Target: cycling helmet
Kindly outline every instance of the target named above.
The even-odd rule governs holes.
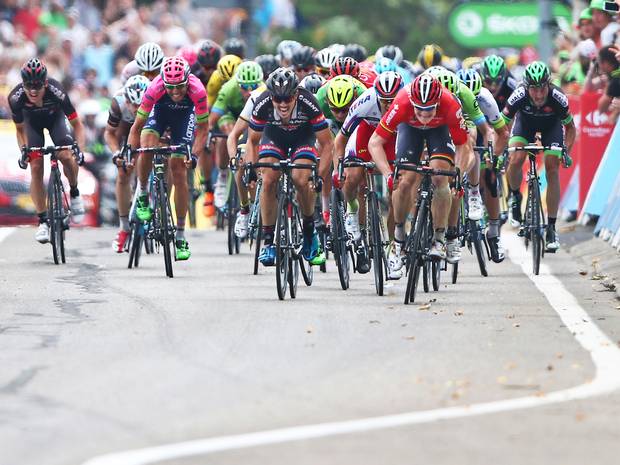
[[[504,60],[500,56],[496,55],[490,55],[483,60],[482,65],[480,71],[481,75],[484,80],[489,80],[496,81],[503,80],[506,76],[506,66]]]
[[[367,88],[372,87],[378,75],[374,70],[374,67],[369,68],[365,67],[360,67],[360,73],[357,79]]]
[[[442,94],[443,87],[439,81],[430,74],[422,74],[415,79],[408,88],[408,95],[411,102],[414,106],[423,107],[429,107],[438,104]]]
[[[182,57],[187,61],[190,66],[192,66],[196,63],[197,59],[197,53],[194,48],[193,46],[182,46],[177,52],[177,56],[181,56]]]
[[[299,47],[293,54],[291,62],[294,67],[298,69],[303,69],[314,68],[315,64],[315,51],[312,47],[306,46]]]
[[[354,59],[359,62],[365,61],[368,55],[366,48],[361,45],[352,43],[346,45],[342,55],[346,57],[350,57]]]
[[[336,43],[329,45],[329,47],[328,48],[338,56],[343,56],[343,53],[345,49],[345,45],[337,43]]]
[[[184,58],[178,56],[166,57],[161,67],[161,76],[165,84],[177,85],[188,81],[190,70],[190,66]]]
[[[279,67],[279,63],[277,59],[274,55],[268,54],[260,55],[256,57],[254,61],[260,65],[262,69],[264,78],[268,77],[273,71]]]
[[[316,94],[326,81],[325,78],[318,74],[310,74],[303,78],[299,85],[299,86],[304,88],[314,94]]]
[[[343,108],[350,104],[354,100],[355,94],[355,85],[352,77],[348,75],[339,75],[328,81],[327,86],[327,99],[329,105],[338,108]]]
[[[245,57],[246,46],[245,42],[241,39],[234,37],[228,39],[224,41],[223,46],[225,54],[230,55],[235,55],[241,58]]]
[[[149,79],[144,76],[140,75],[136,75],[129,78],[125,84],[123,89],[125,98],[131,103],[135,105],[140,105],[142,98],[148,87],[150,83]]]
[[[227,81],[233,76],[238,66],[242,61],[242,59],[236,55],[229,54],[222,57],[217,64],[217,68],[223,78]]]
[[[387,71],[380,74],[374,82],[374,87],[379,98],[384,99],[392,99],[396,97],[396,95],[403,86],[402,76],[394,71]]]
[[[302,44],[296,41],[292,40],[282,40],[277,46],[276,51],[280,58],[280,60],[284,59],[290,61],[292,58],[293,54],[296,50],[302,46]]]
[[[263,73],[262,69],[259,64],[254,61],[248,61],[240,63],[235,72],[235,77],[239,85],[254,85],[257,87],[262,82],[263,78]]]
[[[375,62],[383,58],[387,58],[391,59],[395,61],[399,66],[403,59],[403,54],[402,50],[398,47],[393,45],[384,45],[377,50],[375,54]]]
[[[358,62],[352,58],[348,57],[338,57],[334,62],[330,70],[330,77],[334,77],[340,75],[346,74],[355,78],[359,77],[360,69]]]
[[[528,86],[541,86],[548,83],[550,80],[550,74],[549,69],[546,64],[540,61],[534,61],[528,65],[525,69],[523,76],[523,82]]]
[[[457,72],[457,76],[462,82],[466,84],[468,88],[472,91],[475,96],[478,96],[482,87],[482,79],[479,73],[473,69],[462,69]]]
[[[156,71],[160,69],[164,60],[164,53],[161,47],[157,44],[153,42],[148,42],[141,45],[137,50],[134,58],[141,72],[147,72]]]
[[[463,58],[462,65],[462,69],[471,69],[481,64],[483,60],[481,57],[475,56],[471,56],[464,59]]]
[[[45,65],[37,58],[33,58],[24,63],[21,69],[21,74],[22,80],[24,84],[28,83],[29,84],[34,83],[43,85],[47,78],[47,69]]]
[[[280,67],[272,73],[266,83],[267,89],[271,92],[272,96],[282,98],[288,98],[294,95],[299,85],[299,81],[295,73],[291,70],[286,68]]]
[[[315,62],[316,66],[322,70],[329,71],[331,67],[338,57],[332,50],[328,48],[324,48],[318,52],[315,56]]]
[[[433,76],[449,91],[454,95],[458,96],[460,92],[460,82],[456,74],[451,71],[445,69]]]
[[[390,71],[397,72],[398,68],[395,61],[388,58],[384,57],[377,60],[375,64],[375,71],[380,74],[384,72]]]
[[[444,53],[442,49],[438,45],[434,44],[428,44],[423,46],[419,53],[418,57],[418,61],[421,66],[425,69],[441,64],[443,60]]]
[[[200,65],[204,67],[212,68],[216,67],[218,62],[223,54],[221,47],[213,41],[208,39],[201,42],[197,56],[197,60]]]

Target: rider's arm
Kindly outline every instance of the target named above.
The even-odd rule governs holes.
[[[316,132],[317,141],[319,145],[319,154],[320,158],[319,175],[325,179],[329,175],[334,147],[332,133],[328,127]]]
[[[194,143],[192,149],[192,153],[196,155],[201,155],[204,150],[208,134],[208,123],[206,119],[201,121],[197,120],[196,127],[195,138]]]
[[[75,138],[81,150],[84,150],[86,146],[85,143],[85,134],[84,127],[81,122],[81,119],[77,116],[69,120],[74,132]]]
[[[120,145],[118,141],[118,127],[113,127],[107,124],[103,134],[104,140],[111,152],[114,153],[120,150]]]
[[[246,145],[246,152],[245,156],[246,162],[252,163],[256,162],[257,156],[257,148],[259,143],[262,136],[262,131],[255,131],[250,127],[248,130],[248,141]]]
[[[383,145],[387,142],[387,139],[382,137],[375,131],[371,137],[368,143],[368,149],[373,160],[376,164],[377,169],[381,172],[384,177],[389,177],[392,172],[389,164],[387,160],[387,156]]]
[[[140,147],[140,136],[141,132],[145,125],[147,121],[147,117],[142,115],[138,113],[132,126],[129,133],[128,139],[128,143],[131,147],[136,148]]]
[[[572,119],[569,123],[564,126],[565,128],[566,145],[567,153],[570,154],[576,138],[576,128],[575,124]]]
[[[245,132],[248,127],[248,122],[241,118],[238,118],[231,132],[228,136],[227,141],[227,149],[228,155],[230,159],[234,158],[236,155],[239,137]]]
[[[339,159],[343,157],[349,137],[345,135],[342,131],[339,131],[335,139],[334,146],[334,160],[335,166]]]
[[[16,131],[16,136],[18,144],[20,148],[25,145],[27,145],[27,137],[24,123],[15,123]]]

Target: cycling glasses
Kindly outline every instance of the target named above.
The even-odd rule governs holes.
[[[33,90],[39,90],[43,88],[44,86],[44,82],[42,81],[33,81],[29,82],[24,82],[23,85],[26,89]]]
[[[241,84],[240,82],[239,87],[243,90],[248,91],[252,91],[256,90],[259,86],[261,84],[257,83],[247,84]]]
[[[420,112],[431,112],[437,109],[437,104],[432,105],[428,106],[424,106],[416,105],[414,103],[414,108]]]
[[[187,85],[187,81],[182,83],[176,84],[165,84],[165,88],[168,90],[181,89],[186,87]]]
[[[329,106],[330,110],[334,115],[339,114],[348,113],[350,106],[349,104],[348,106],[341,108],[340,108]]]
[[[314,66],[310,67],[301,67],[295,66],[295,71],[300,72],[305,72],[307,73],[314,72],[316,68]]]
[[[295,97],[295,95],[293,95],[286,97],[281,97],[273,95],[272,94],[272,99],[274,103],[288,103],[292,102]]]

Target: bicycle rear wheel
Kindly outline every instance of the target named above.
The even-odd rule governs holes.
[[[256,233],[254,256],[253,274],[256,275],[258,274],[259,262],[260,251],[261,247],[262,235],[262,219],[259,211],[259,216]]]
[[[143,227],[141,222],[135,221],[132,226],[130,235],[129,240],[129,257],[128,268],[138,267],[140,258],[143,240]]]
[[[229,255],[238,254],[239,252],[240,239],[234,234],[234,226],[236,221],[236,217],[239,210],[239,198],[235,183],[233,181],[230,187],[227,205],[227,225],[228,251]]]
[[[331,221],[332,245],[334,256],[337,266],[340,283],[343,290],[348,289],[350,281],[349,264],[349,257],[347,248],[348,238],[344,225],[344,197],[342,191],[334,188],[331,193]]]
[[[168,202],[166,185],[163,179],[159,179],[157,185],[157,201],[159,213],[160,241],[164,254],[165,267],[166,275],[171,278],[173,277],[171,243],[174,239],[172,232],[172,226],[171,222]]]
[[[285,192],[279,192],[278,209],[278,215],[276,221],[275,233],[276,251],[276,283],[278,296],[280,300],[284,300],[286,293],[289,276],[289,259],[290,261],[289,248],[290,244],[288,208],[288,199]]]
[[[441,262],[433,261],[431,261],[432,273],[432,287],[434,291],[439,291],[440,283],[441,270],[442,266],[441,267]]]
[[[369,192],[368,197],[368,211],[370,248],[370,256],[374,273],[375,288],[377,295],[382,296],[384,291],[384,254],[383,243],[380,224],[381,219],[377,194],[374,192]]]
[[[481,275],[487,277],[488,275],[486,255],[486,248],[483,242],[482,232],[480,229],[478,221],[468,220],[471,240],[473,244],[474,249],[479,267]]]

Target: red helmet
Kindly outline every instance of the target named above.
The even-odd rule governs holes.
[[[193,46],[183,46],[178,50],[176,55],[181,57],[185,59],[188,63],[191,66],[195,65],[194,64],[197,60],[197,53]]]
[[[358,78],[358,80],[364,84],[366,88],[368,88],[372,87],[377,77],[377,76],[376,72],[372,69],[365,68],[367,69],[361,69]]]
[[[350,57],[343,57],[341,56],[336,59],[332,65],[330,71],[330,78],[340,75],[344,74],[349,75],[355,78],[358,78],[360,72],[360,68],[358,62],[354,59]]]
[[[411,84],[408,89],[409,99],[414,106],[425,107],[429,107],[438,104],[442,94],[442,85],[438,80],[429,74],[424,73],[416,78]]]

